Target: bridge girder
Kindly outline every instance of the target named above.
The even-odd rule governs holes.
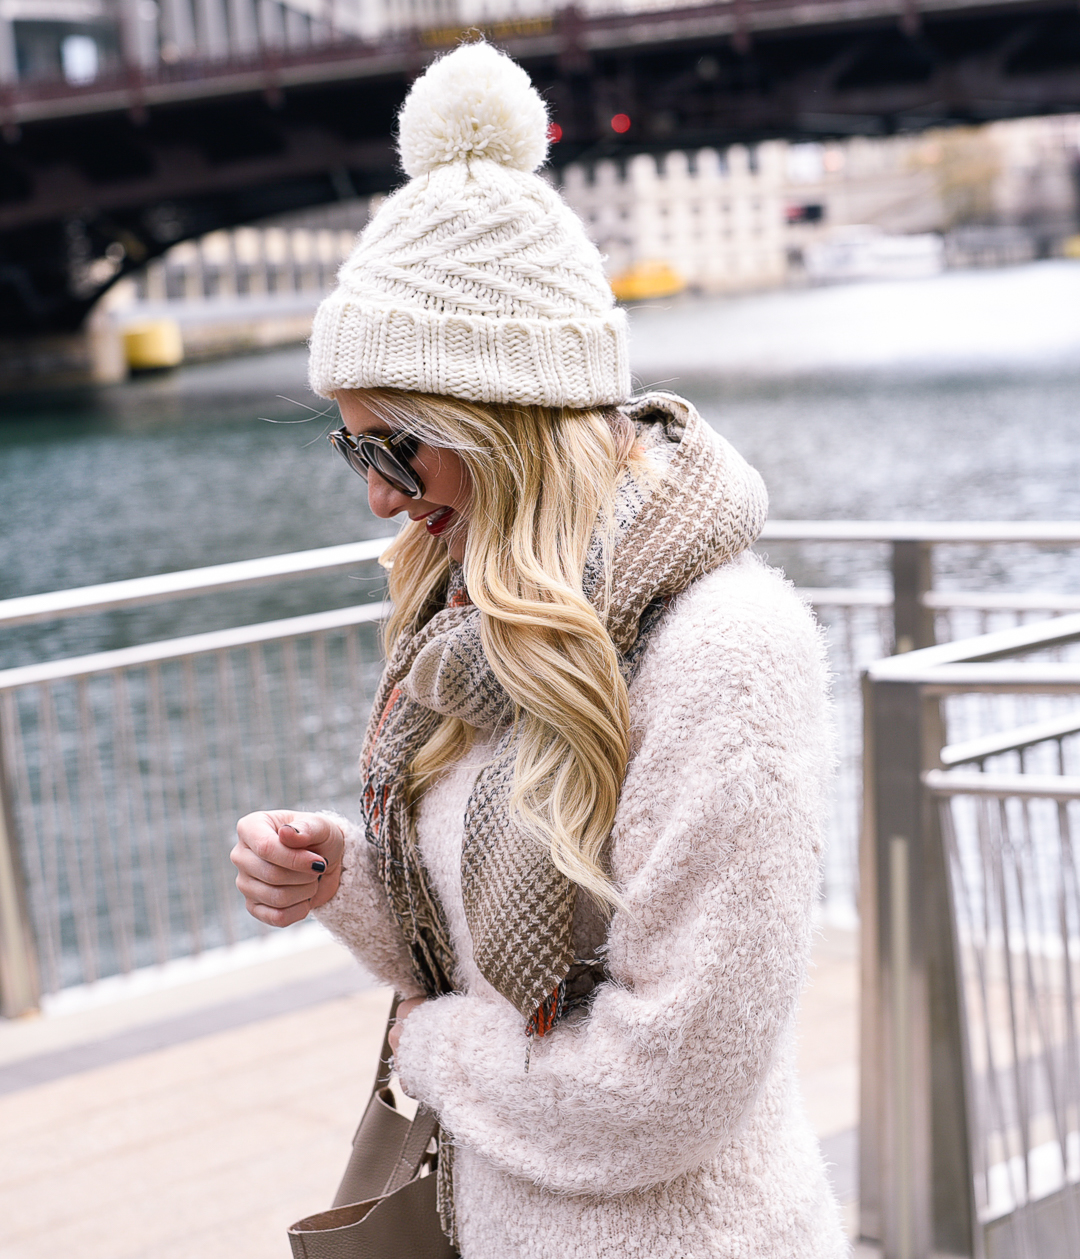
[[[394,118],[411,80],[434,52],[414,39],[376,49],[341,44],[288,59],[207,68],[201,77],[123,81],[65,95],[10,95],[0,105],[6,143],[0,144],[0,336],[74,330],[107,286],[181,240],[282,212],[392,188],[399,180],[391,140]],[[896,14],[833,4],[790,0],[737,1],[606,21],[584,18],[571,10],[500,41],[527,67],[563,132],[551,155],[555,165],[776,138],[817,139],[869,135],[1080,109],[1080,10],[1074,0],[1026,0]],[[629,114],[633,126],[622,136],[610,130],[615,113]]]

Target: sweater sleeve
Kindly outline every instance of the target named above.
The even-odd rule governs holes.
[[[323,811],[322,815],[330,818],[342,828],[346,840],[341,881],[335,896],[315,912],[315,916],[330,933],[354,954],[371,974],[406,998],[423,995],[415,979],[408,949],[387,899],[384,887],[375,869],[374,852],[368,843],[362,827],[332,812]]]
[[[598,988],[588,1016],[533,1043],[528,1065],[522,1019],[509,1003],[489,993],[451,994],[419,1007],[403,1027],[396,1065],[407,1092],[434,1107],[452,1136],[507,1171],[557,1192],[611,1194],[661,1183],[698,1167],[736,1133],[769,1073],[781,1035],[792,1018],[808,960],[812,907],[819,874],[822,795],[832,762],[825,673],[818,637],[806,611],[779,581],[748,560],[736,574],[706,579],[708,590],[687,592],[650,647],[632,693],[637,748],[626,778],[613,836],[613,868],[626,904],[613,918],[607,942],[611,981]]]

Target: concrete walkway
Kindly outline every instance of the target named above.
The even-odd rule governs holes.
[[[336,945],[323,942],[306,950],[173,988],[79,1010],[0,1025],[0,1207],[6,1259],[286,1259],[288,1223],[329,1203],[372,1077],[388,1002]],[[848,932],[828,931],[817,941],[816,967],[802,1005],[802,1066],[806,1099],[850,1222],[854,1226],[857,998],[854,939]]]

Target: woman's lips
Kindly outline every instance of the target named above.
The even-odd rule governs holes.
[[[425,526],[431,536],[438,536],[447,529],[455,513],[454,509],[450,507],[443,507],[426,518]]]

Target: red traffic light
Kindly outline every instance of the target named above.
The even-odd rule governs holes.
[[[619,113],[612,117],[610,125],[615,132],[619,134],[623,134],[629,130],[631,125],[631,119],[626,113]]]

